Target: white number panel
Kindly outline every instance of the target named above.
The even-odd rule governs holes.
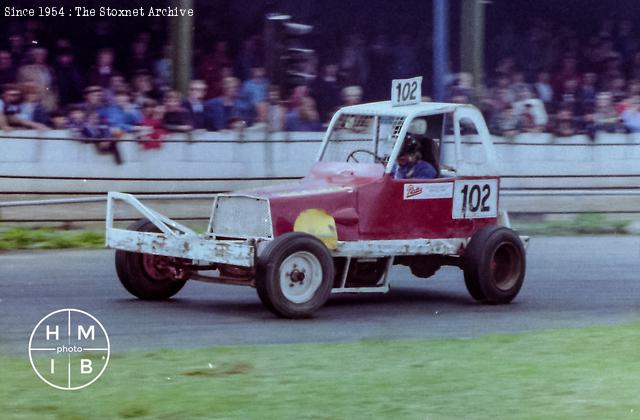
[[[452,218],[455,219],[491,218],[497,217],[498,184],[496,179],[487,179],[484,180],[454,181],[454,188]]]
[[[422,93],[421,89],[422,77],[416,77],[411,79],[396,79],[392,81],[391,102],[392,106],[396,106],[416,104],[421,102]]]

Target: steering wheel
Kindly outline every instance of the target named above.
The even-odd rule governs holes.
[[[446,170],[451,172],[456,173],[456,169],[455,168],[451,166],[446,164],[440,163],[440,165],[439,165],[441,169]]]
[[[356,163],[360,163],[356,157],[356,154],[361,153],[367,154],[372,156],[374,160],[375,163],[380,163],[384,164],[384,163],[383,159],[378,156],[374,153],[368,150],[364,149],[359,149],[352,151],[348,156],[346,160],[348,163],[352,160]]]

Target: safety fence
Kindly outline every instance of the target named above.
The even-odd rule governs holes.
[[[104,220],[104,200],[107,191],[129,192],[153,201],[152,206],[162,213],[181,220],[207,218],[210,211],[212,193],[294,181],[305,175],[315,160],[324,133],[269,133],[247,130],[242,132],[174,134],[167,137],[159,149],[146,149],[136,139],[118,139],[117,143],[123,163],[117,166],[110,154],[100,154],[90,142],[72,138],[71,133],[63,131],[36,132],[32,131],[11,132],[0,136],[0,220],[7,222],[76,222]],[[640,213],[640,137],[633,135],[600,135],[594,140],[581,136],[559,139],[546,134],[523,134],[512,140],[494,138],[501,177],[501,206],[513,213]],[[135,214],[124,212],[115,215],[121,219],[136,218]],[[472,138],[468,140],[468,153],[474,154],[475,145]]]

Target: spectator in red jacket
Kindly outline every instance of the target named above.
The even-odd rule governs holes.
[[[164,135],[169,132],[164,128],[163,119],[164,110],[163,107],[158,105],[156,101],[152,100],[146,100],[142,106],[142,110],[143,118],[141,123],[141,127],[138,138],[140,142],[141,147],[146,150],[151,149],[156,149],[160,148]]]
[[[577,70],[577,60],[571,56],[565,56],[562,61],[562,66],[559,72],[554,76],[553,83],[553,89],[556,96],[555,100],[561,101],[562,97],[561,96],[565,86],[566,86],[569,81],[575,82],[576,89],[579,89],[581,82],[581,76]]]

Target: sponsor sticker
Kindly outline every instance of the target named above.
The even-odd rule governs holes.
[[[446,198],[451,198],[453,195],[453,183],[449,182],[444,183],[410,183],[404,185],[404,199],[407,200],[441,199]]]

